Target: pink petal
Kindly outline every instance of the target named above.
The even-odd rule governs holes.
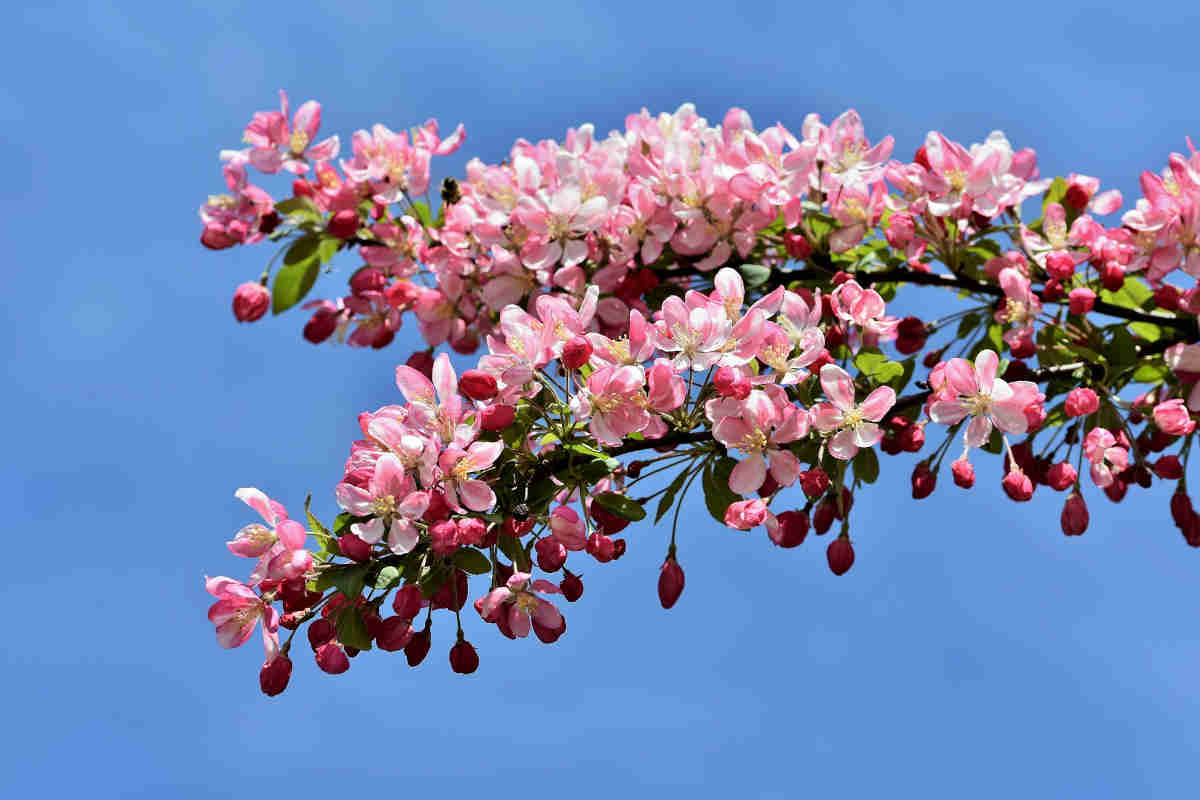
[[[978,375],[978,382],[980,390],[984,393],[991,393],[999,364],[999,359],[996,353],[990,349],[981,351],[975,359],[975,369]]]
[[[844,411],[852,410],[854,402],[854,391],[853,384],[847,372],[836,365],[827,364],[822,367],[820,374],[820,381],[825,394],[836,407]]]
[[[761,455],[754,454],[739,462],[732,471],[729,478],[729,488],[736,493],[745,495],[758,490],[762,485],[765,479],[767,470],[766,465]]]
[[[860,408],[867,420],[878,421],[892,408],[896,401],[895,391],[891,387],[881,386],[871,392],[863,403]]]
[[[306,543],[307,531],[305,527],[298,522],[291,520],[285,520],[276,526],[275,532],[286,549],[291,550],[300,550],[304,549]]]

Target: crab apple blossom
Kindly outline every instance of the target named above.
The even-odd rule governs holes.
[[[685,586],[675,543],[701,527],[680,513],[696,489],[723,536],[763,526],[772,547],[792,548],[842,522],[825,548],[830,571],[843,576],[855,560],[850,534],[865,548],[886,531],[859,530],[852,504],[886,501],[874,486],[886,469],[909,469],[913,499],[931,498],[945,457],[957,487],[1027,502],[1039,483],[1066,493],[1058,523],[1072,537],[1092,526],[1090,492],[1120,503],[1131,489],[1171,484],[1170,515],[1189,546],[1200,546],[1200,520],[1185,491],[1200,398],[1200,152],[1174,153],[1141,175],[1141,194],[1115,219],[1125,199],[1088,174],[1041,177],[1035,152],[995,132],[970,145],[930,130],[909,161],[894,157],[892,136],[871,140],[857,112],[758,129],[743,108],[710,122],[688,103],[669,113],[635,112],[606,137],[587,123],[554,138],[520,138],[496,161],[468,160],[463,175],[442,182],[438,209],[412,198],[432,188],[435,160],[463,146],[463,127],[443,139],[437,122],[357,130],[341,160],[336,136],[317,142],[322,106],[311,100],[292,113],[284,94],[280,109],[256,113],[245,131],[246,149],[222,152],[224,191],[200,206],[201,245],[213,251],[268,242],[281,248],[258,281],[234,290],[234,318],[249,322],[299,306],[306,341],[380,350],[404,341],[404,322],[424,344],[394,369],[397,396],[346,421],[353,438],[331,495],[342,512],[326,526],[305,504],[306,526],[256,488],[236,492],[262,519],[239,530],[227,548],[255,561],[245,580],[210,578],[210,618],[222,646],[239,646],[261,623],[266,653],[259,687],[270,696],[289,684],[291,638],[303,628],[319,670],[338,675],[367,650],[403,651],[410,667],[424,663],[437,629],[451,622],[450,667],[469,675],[480,662],[463,626],[490,625],[505,640],[559,641],[567,625],[551,596],[582,601],[578,558],[607,571],[641,535],[651,511],[672,528],[657,587],[661,606],[673,607]],[[343,272],[348,286],[315,299],[295,270],[309,274]],[[1002,486],[978,487],[972,461],[1001,453]],[[931,288],[962,305],[940,317],[924,302]],[[277,198],[258,174],[290,173]],[[1043,209],[1039,220],[1023,222],[1026,199]],[[1079,480],[1086,459],[1094,487]],[[480,618],[462,619],[469,600]]]

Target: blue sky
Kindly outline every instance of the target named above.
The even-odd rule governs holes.
[[[449,626],[440,626],[427,664],[410,671],[399,655],[367,654],[343,677],[321,675],[300,648],[291,689],[270,701],[257,692],[258,645],[227,653],[214,645],[201,576],[245,571],[222,544],[249,516],[232,491],[255,484],[298,511],[308,490],[325,518],[359,411],[397,400],[391,369],[415,344],[414,331],[384,353],[307,346],[295,313],[252,326],[235,326],[228,305],[234,285],[256,277],[268,255],[262,248],[212,254],[199,247],[196,206],[223,187],[217,160],[255,110],[274,107],[277,88],[325,103],[324,130],[347,135],[378,120],[398,129],[435,115],[447,129],[464,121],[469,141],[441,167],[456,172],[470,155],[497,161],[515,138],[559,137],[566,126],[591,121],[604,133],[644,106],[659,112],[691,100],[711,120],[739,104],[762,126],[858,108],[873,139],[892,132],[903,156],[933,127],[969,143],[1000,127],[1016,145],[1036,147],[1044,174],[1087,172],[1136,197],[1136,175],[1200,135],[1193,10],[1186,4],[1069,8],[1065,5],[797,4],[318,4],[96,2],[29,7],[0,54],[4,172],[12,188],[0,196],[9,288],[1,300],[8,454],[1,481],[12,540],[0,602],[15,613],[0,659],[9,722],[0,738],[0,789],[57,796],[206,798],[269,792],[552,792],[559,797],[650,796],[680,786],[699,796],[788,797],[825,789],[851,795],[1162,797],[1190,794],[1199,739],[1200,634],[1192,604],[1200,560],[1167,520],[1167,488],[1135,489],[1120,507],[1091,492],[1092,529],[1069,541],[1057,529],[1061,497],[1043,489],[1025,506],[1001,499],[998,462],[977,459],[981,485],[964,493],[948,481],[920,505],[907,498],[912,456],[885,458],[882,481],[854,507],[857,565],[842,579],[828,574],[820,538],[788,552],[717,526],[693,498],[679,545],[688,590],[671,613],[658,608],[654,586],[668,531],[631,527],[623,561],[586,569],[584,600],[566,609],[570,630],[553,648],[471,628],[483,665],[468,679],[448,671]]]

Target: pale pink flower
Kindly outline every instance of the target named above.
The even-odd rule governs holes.
[[[428,492],[415,490],[413,481],[396,455],[388,452],[377,459],[372,477],[366,490],[345,481],[337,485],[335,492],[340,507],[354,516],[370,516],[369,521],[352,524],[351,531],[370,546],[378,543],[387,531],[389,548],[398,555],[410,552],[416,545],[419,537],[414,521],[427,510],[430,500]]]
[[[218,644],[226,648],[238,647],[248,640],[261,618],[263,625],[263,636],[266,662],[270,662],[280,650],[277,633],[279,622],[278,612],[259,597],[251,587],[227,577],[219,576],[206,579],[206,590],[218,600],[208,610],[208,619],[215,625]]]
[[[503,441],[483,442],[473,442],[466,450],[456,446],[450,446],[439,456],[439,465],[444,473],[443,488],[447,502],[452,508],[459,509],[459,497],[466,509],[482,512],[491,509],[496,503],[495,494],[485,481],[468,477],[472,473],[486,470],[496,461],[504,448]]]
[[[872,446],[882,438],[883,433],[878,424],[895,403],[896,397],[894,390],[886,386],[875,388],[861,405],[856,406],[854,385],[848,373],[836,365],[827,364],[822,367],[820,374],[821,385],[830,401],[814,407],[810,413],[813,427],[822,432],[834,434],[828,443],[829,452],[836,458],[843,460],[853,459],[859,448]]]
[[[585,523],[573,509],[564,505],[555,508],[550,516],[549,523],[552,536],[568,550],[575,551],[585,550],[587,543],[587,536]]]
[[[1128,467],[1128,452],[1124,447],[1118,446],[1117,441],[1111,432],[1103,428],[1093,428],[1084,439],[1084,455],[1091,464],[1090,473],[1095,484],[1100,488],[1106,488],[1113,483],[1115,475]]]
[[[320,162],[336,158],[339,148],[339,138],[335,135],[314,145],[321,118],[321,105],[315,101],[307,101],[297,111],[289,126],[289,105],[286,91],[280,90],[281,111],[277,112],[258,112],[245,130],[244,140],[253,147],[248,154],[250,163],[264,173],[272,174],[284,169],[296,174],[308,172],[308,160]]]
[[[485,618],[491,618],[498,612],[507,614],[508,629],[517,637],[527,637],[531,628],[531,619],[546,629],[556,630],[563,625],[563,617],[556,607],[536,593],[551,594],[561,594],[559,587],[544,579],[531,580],[531,574],[522,572],[514,572],[503,587],[498,587],[490,591],[483,600],[481,611]]]
[[[716,364],[722,357],[734,327],[720,306],[705,305],[689,307],[678,297],[672,296],[663,301],[662,318],[655,323],[654,328],[658,348],[666,353],[674,353],[673,362],[676,370],[704,371]]]
[[[983,350],[976,357],[974,366],[964,359],[956,358],[947,362],[941,375],[944,382],[937,391],[936,400],[930,405],[929,416],[935,422],[947,425],[957,424],[968,416],[972,417],[964,433],[964,440],[968,448],[982,446],[988,439],[994,426],[1007,433],[1022,434],[1027,430],[1028,422],[1024,413],[1030,386],[1036,394],[1036,386],[1027,381],[1017,382],[1011,386],[1004,380],[996,377],[999,361],[997,354],[991,350]]]
[[[1157,404],[1152,412],[1155,424],[1160,430],[1169,435],[1178,436],[1190,434],[1196,427],[1196,423],[1192,420],[1182,399],[1177,398]]]
[[[623,438],[635,432],[644,430],[650,422],[650,415],[645,408],[647,400],[643,390],[645,383],[645,374],[641,366],[610,366],[599,367],[588,377],[585,389],[572,396],[570,403],[571,411],[581,420],[590,420],[589,429],[598,442],[608,445],[618,445]]]
[[[783,390],[779,386],[768,385],[762,390],[753,390],[743,402],[728,398],[733,403],[712,404],[714,410],[724,405],[721,413],[730,412],[716,420],[713,429],[713,436],[729,450],[737,449],[747,454],[734,468],[729,477],[729,488],[740,495],[758,491],[766,479],[768,471],[780,486],[789,486],[794,483],[802,469],[796,457],[781,445],[802,438],[809,433],[808,415],[789,402]]]
[[[300,523],[290,519],[284,506],[266,495],[259,489],[248,487],[238,489],[234,495],[259,513],[268,525],[253,523],[240,529],[233,540],[227,543],[228,549],[236,555],[254,558],[261,557],[279,541],[287,550],[299,550],[305,547],[307,529]]]

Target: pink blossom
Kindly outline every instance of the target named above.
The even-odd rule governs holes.
[[[439,465],[444,473],[443,488],[447,501],[452,508],[459,509],[459,498],[467,509],[480,512],[489,510],[496,502],[495,494],[485,481],[468,477],[472,473],[486,470],[497,460],[504,448],[503,441],[483,442],[473,442],[466,450],[453,445],[445,449],[439,457]]]
[[[387,531],[388,545],[393,553],[402,554],[409,552],[416,546],[419,536],[414,523],[429,507],[430,497],[427,491],[416,491],[412,478],[407,473],[404,465],[396,455],[388,453],[379,457],[367,488],[363,489],[347,482],[338,483],[336,491],[339,506],[355,516],[371,516],[370,520],[351,525],[352,532],[369,545],[377,544]]]
[[[289,105],[286,92],[280,90],[281,111],[277,112],[258,112],[246,129],[244,140],[252,146],[248,155],[250,163],[264,173],[273,174],[285,169],[296,174],[302,174],[309,169],[308,161],[327,161],[336,157],[339,149],[339,140],[336,135],[314,144],[320,126],[321,106],[315,101],[307,101],[298,110],[288,127]]]
[[[532,621],[549,630],[556,630],[563,625],[563,617],[554,605],[537,594],[560,594],[561,590],[554,584],[543,579],[531,580],[530,573],[514,572],[504,586],[494,589],[484,597],[481,612],[485,619],[495,618],[499,614],[504,614],[508,629],[517,637],[525,637],[529,634]]]
[[[977,355],[974,366],[964,359],[955,358],[946,364],[941,385],[929,410],[930,419],[941,424],[955,425],[968,416],[972,417],[963,436],[967,448],[982,446],[988,439],[994,426],[1007,433],[1020,434],[1027,430],[1028,424],[1024,411],[1030,390],[1036,393],[1036,385],[1026,382],[1016,382],[1011,386],[1004,380],[996,377],[999,359],[993,350],[983,350]]]
[[[218,600],[208,610],[208,619],[215,625],[218,644],[225,648],[233,648],[244,644],[252,634],[255,627],[261,618],[263,625],[263,637],[267,663],[273,660],[279,650],[277,631],[279,622],[278,612],[255,593],[251,587],[223,576],[206,579],[206,590]]]
[[[1106,488],[1114,483],[1115,474],[1124,470],[1128,465],[1128,453],[1125,448],[1117,445],[1117,441],[1111,432],[1103,428],[1093,428],[1084,439],[1084,453],[1091,465],[1090,473],[1095,484],[1100,488]]]
[[[1196,427],[1196,423],[1191,419],[1183,400],[1177,398],[1157,404],[1153,410],[1153,417],[1156,426],[1165,433],[1174,436],[1189,435]]]
[[[705,408],[710,414],[721,413],[720,417],[714,420],[713,436],[729,450],[737,449],[748,455],[734,467],[729,478],[729,488],[740,495],[757,491],[767,478],[768,470],[779,486],[791,486],[801,473],[801,464],[791,452],[779,446],[808,435],[809,425],[807,415],[788,400],[783,390],[776,386],[769,386],[762,390],[751,391],[745,400],[717,401]]]
[[[623,438],[635,432],[643,430],[650,424],[651,418],[645,407],[646,399],[643,390],[646,375],[640,366],[605,366],[598,369],[589,376],[584,390],[573,396],[570,401],[570,408],[578,418],[590,420],[589,429],[594,437],[601,443],[614,446],[619,444]]]
[[[551,534],[557,540],[568,550],[577,551],[585,549],[587,544],[587,536],[584,522],[574,510],[564,505],[555,508],[550,516],[549,523]]]
[[[724,516],[724,523],[729,527],[739,530],[749,530],[765,522],[771,515],[763,501],[757,498],[749,500],[744,500],[733,503],[727,509]]]
[[[823,433],[834,433],[828,444],[829,452],[836,458],[843,460],[853,459],[859,448],[872,446],[881,439],[883,434],[878,424],[895,403],[896,395],[890,387],[882,386],[871,392],[861,405],[856,406],[854,385],[848,374],[842,368],[827,363],[820,371],[820,382],[829,401],[816,406],[811,413],[812,425]]]

